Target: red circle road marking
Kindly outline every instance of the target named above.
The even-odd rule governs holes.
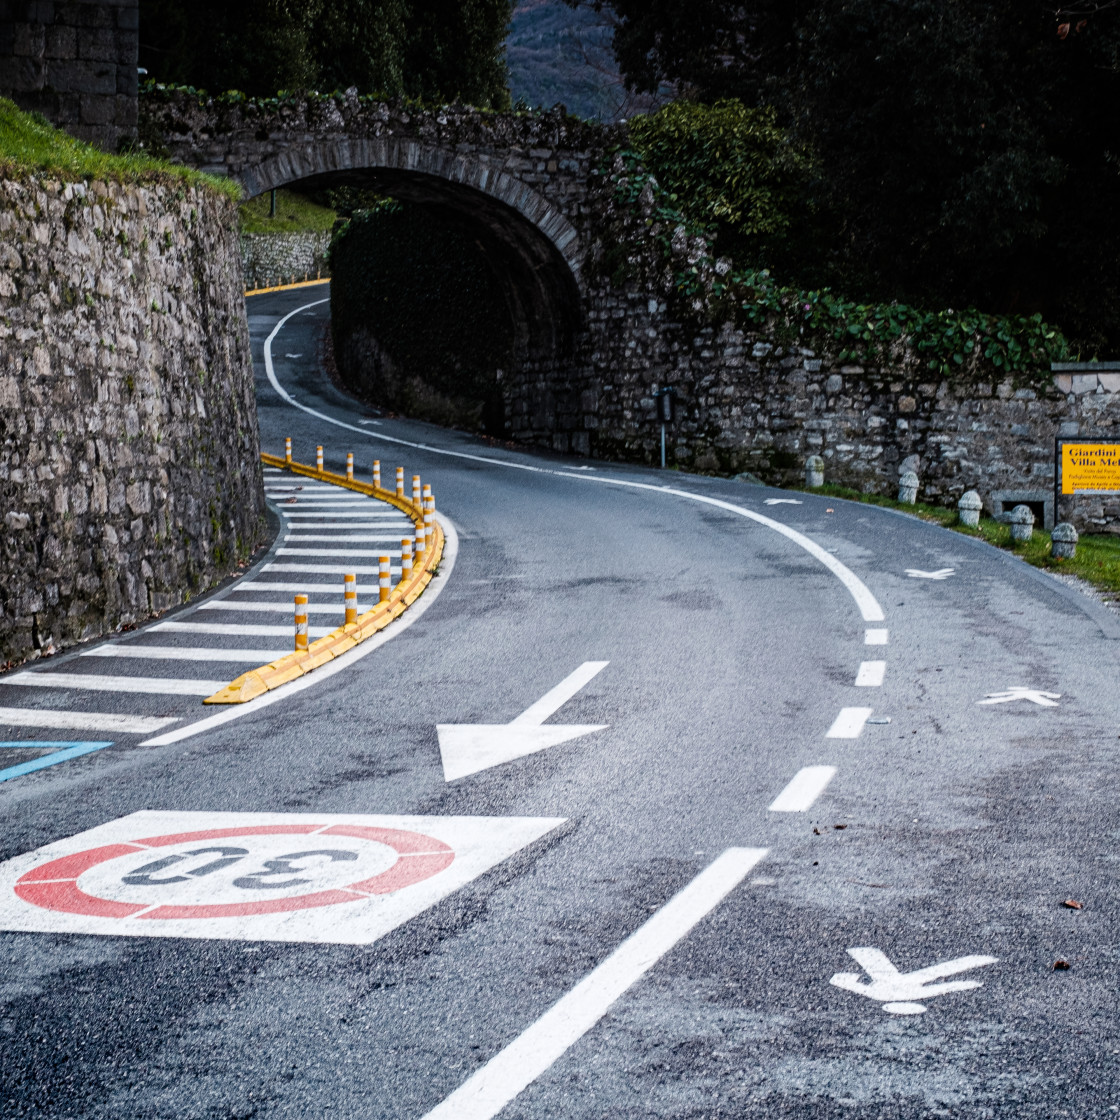
[[[381,843],[394,849],[399,857],[389,869],[373,877],[340,888],[296,896],[250,902],[193,906],[160,906],[142,915],[143,919],[204,919],[251,916],[295,911],[357,901],[378,894],[388,894],[430,878],[453,863],[454,851],[445,843],[429,836],[406,830],[338,824],[322,831],[321,835],[349,836]],[[125,903],[90,895],[77,887],[77,877],[94,866],[143,849],[190,842],[257,835],[310,835],[323,826],[294,824],[213,829],[165,835],[99,847],[53,860],[24,874],[13,887],[16,895],[26,902],[44,909],[87,916],[126,918],[144,911],[151,903]]]

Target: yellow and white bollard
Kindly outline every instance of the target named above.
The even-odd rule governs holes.
[[[434,540],[434,499],[429,495],[424,501],[424,512],[423,517],[426,541],[430,542]]]
[[[353,574],[344,574],[345,623],[350,624],[356,622],[358,618],[356,576]]]
[[[399,466],[396,470],[396,496],[401,499],[403,499],[405,495],[404,484],[404,468]]]
[[[346,470],[346,476],[348,480],[352,481],[354,477],[354,462],[353,453],[347,453]]]
[[[379,602],[386,602],[390,597],[391,586],[390,581],[390,557],[382,554],[379,558]]]
[[[381,489],[380,460],[374,460],[372,474],[374,489]]]
[[[423,498],[426,510],[428,502],[430,501],[433,514],[435,509],[433,496],[431,486],[430,484],[424,484],[423,489]]]
[[[402,558],[402,568],[401,581],[403,582],[411,577],[413,568],[413,542],[411,538],[405,538],[401,540]]]
[[[285,438],[285,458],[287,463],[292,463],[292,441],[290,437]]]
[[[307,610],[308,596],[304,594],[296,594],[295,599],[295,652],[304,652],[308,651],[308,614]]]
[[[426,544],[426,528],[422,522],[416,527],[415,536],[414,556],[416,565],[422,565],[425,558]]]
[[[422,491],[420,475],[413,475],[412,482],[412,503],[418,512],[422,512]]]
[[[317,448],[316,460],[317,470],[321,472],[324,470],[324,463],[323,448],[321,444]]]

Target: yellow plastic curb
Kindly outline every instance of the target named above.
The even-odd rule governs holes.
[[[244,703],[300,677],[325,664],[376,634],[406,610],[424,591],[441,559],[445,538],[438,521],[433,521],[433,543],[426,549],[423,565],[415,569],[407,582],[402,580],[393,588],[387,601],[379,603],[352,623],[344,625],[310,644],[307,652],[293,652],[269,664],[244,673],[218,692],[203,701],[207,704],[227,704]],[[263,453],[260,458],[266,465],[288,470],[295,474],[325,482],[381,500],[407,513],[418,526],[424,518],[410,500],[400,498],[393,492],[376,488],[370,484]]]
[[[246,297],[259,294],[290,290],[330,283],[330,277],[326,277],[267,287],[247,290],[243,293]]]

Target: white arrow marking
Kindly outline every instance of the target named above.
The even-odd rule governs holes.
[[[900,973],[881,950],[869,947],[858,947],[847,950],[871,979],[867,983],[856,973],[837,973],[829,980],[832,985],[883,1003],[883,1010],[893,1014],[919,1014],[927,1010],[924,1005],[914,1001],[948,993],[974,989],[982,986],[981,982],[973,980],[950,981],[945,983],[931,983],[942,977],[996,963],[998,958],[979,955],[967,956],[904,974]]]
[[[608,661],[586,662],[509,724],[495,725],[436,725],[446,782],[450,782],[485,769],[605,728],[610,725],[543,725],[545,721],[610,663]]]
[[[978,705],[990,705],[1014,702],[1018,700],[1026,700],[1043,707],[1057,707],[1061,694],[1055,693],[1018,686],[1013,686],[1001,692],[987,694],[987,699],[977,701]]]
[[[917,569],[906,569],[906,575],[911,578],[917,579],[944,580],[953,575],[955,570],[951,568],[944,568],[936,571],[925,571]]]
[[[764,505],[772,506],[782,504],[804,504],[800,500],[777,498],[764,499]]]

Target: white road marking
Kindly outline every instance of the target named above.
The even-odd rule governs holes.
[[[880,950],[869,947],[858,947],[847,950],[871,979],[869,983],[855,973],[836,973],[829,982],[843,989],[883,1003],[883,1010],[893,1014],[911,1015],[923,1013],[927,1007],[915,1001],[948,993],[975,989],[982,986],[982,982],[972,980],[932,983],[942,977],[996,963],[998,958],[978,955],[967,956],[904,974],[900,972]]]
[[[284,509],[280,511],[282,517],[293,521],[313,519],[341,526],[349,526],[359,522],[369,522],[375,524],[412,524],[411,519],[402,514],[392,514],[367,511],[349,513],[343,512],[324,512],[302,511]]]
[[[310,542],[373,543],[388,541],[393,541],[399,544],[402,537],[401,533],[372,535],[368,534],[356,535],[318,534],[291,533],[285,538],[286,542],[298,544]]]
[[[906,569],[906,575],[911,578],[916,579],[939,580],[944,580],[953,575],[955,570],[951,568],[947,568],[934,571],[926,571],[915,569]]]
[[[873,708],[842,708],[825,737],[832,738],[858,738],[867,720],[872,714]]]
[[[333,556],[348,556],[368,558],[376,558],[386,553],[376,549],[335,549],[286,547],[277,548],[275,555],[302,556],[321,558],[325,558]],[[398,536],[386,535],[378,539],[399,544],[402,538]]]
[[[836,768],[831,766],[819,765],[802,768],[767,809],[771,812],[805,812],[812,806],[836,774]]]
[[[142,811],[0,863],[0,930],[350,944],[370,944],[564,823],[562,818],[396,816],[317,813],[258,813]]]
[[[341,595],[343,591],[343,584],[341,579],[334,583],[280,582],[271,582],[263,580],[248,580],[239,583],[230,589],[230,594],[248,592],[253,593],[274,592]],[[360,598],[378,594],[379,587],[372,583],[367,585],[357,585],[356,590]]]
[[[201,604],[198,609],[231,612],[280,613],[294,616],[294,603],[286,599],[279,602],[252,602],[238,601],[232,603],[228,600]],[[334,603],[310,603],[305,607],[308,613],[330,614],[335,613],[341,616],[344,612],[344,607],[341,586],[331,589],[336,593],[338,601]],[[358,614],[364,613],[370,609],[370,605],[358,605]]]
[[[605,960],[521,1034],[422,1119],[427,1120],[491,1120],[552,1065],[606,1014],[614,1003],[730,894],[768,853],[766,849],[733,848],[726,851],[640,927]]]
[[[5,678],[2,683],[8,685],[99,691],[194,696],[208,696],[225,687],[228,681],[213,681],[190,679],[160,678],[43,671],[27,671]]]
[[[603,730],[607,725],[543,725],[545,721],[582,688],[610,662],[586,662],[507,725],[436,725],[445,780],[450,782],[485,769],[531,754],[598,730]]]
[[[339,428],[366,435],[370,439],[421,450],[436,455],[495,465],[503,468],[550,475],[593,483],[666,494],[717,507],[765,526],[782,535],[809,553],[838,578],[856,602],[864,622],[884,621],[882,609],[872,593],[852,571],[809,538],[777,521],[733,503],[675,488],[573,471],[560,470],[436,447],[378,433],[373,433],[300,403],[281,386],[276,376],[271,354],[272,342],[290,318],[329,301],[325,299],[315,301],[294,310],[277,321],[263,348],[266,375],[274,391],[285,401],[300,410]]]
[[[377,565],[357,565],[341,562],[331,565],[291,562],[273,562],[265,565],[259,569],[260,573],[284,572],[291,573],[301,572],[318,575],[327,574],[353,574],[357,576],[380,574]],[[391,575],[400,573],[400,565],[391,565]],[[400,551],[395,552],[389,551],[385,553],[391,557],[399,557]]]
[[[294,623],[289,626],[258,624],[212,623],[194,623],[169,621],[151,626],[147,632],[161,632],[204,634],[223,636],[277,637],[282,636],[294,638]],[[331,633],[334,628],[309,626],[308,632],[311,637],[320,637]],[[238,710],[242,710],[246,706],[242,705]]]
[[[245,649],[235,649],[215,647],[186,647],[142,645],[130,642],[121,644],[108,644],[82,652],[82,657],[105,657],[162,660],[180,660],[199,661],[267,663],[290,652],[288,648],[277,650]]]
[[[882,685],[885,676],[886,662],[881,660],[865,661],[861,664],[854,684],[859,687],[877,687]]]
[[[783,504],[797,505],[804,504],[801,500],[790,499],[786,498],[769,498],[764,500],[764,504],[768,506],[782,505]]]
[[[865,629],[865,645],[888,645],[888,629],[874,628]]]
[[[151,734],[179,721],[179,717],[143,717],[108,713],[0,707],[0,726],[13,726],[67,729],[85,729],[126,734]]]
[[[976,702],[980,705],[991,705],[1008,703],[1020,700],[1025,700],[1044,707],[1058,707],[1058,701],[1062,694],[1028,688],[1020,686],[1012,686],[1004,691],[987,695],[987,699]]]

